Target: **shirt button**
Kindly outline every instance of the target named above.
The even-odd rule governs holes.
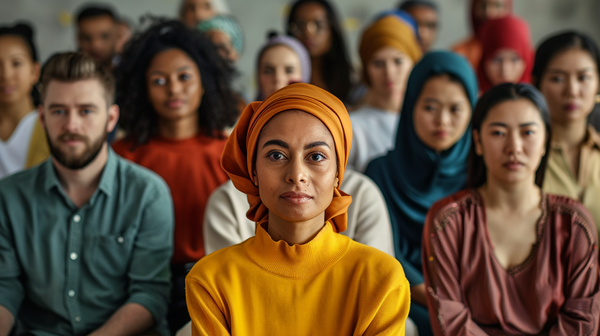
[[[73,290],[69,290],[68,292],[68,296],[70,297],[74,297],[75,295],[75,291]]]
[[[78,254],[74,252],[73,251],[70,255],[70,259],[72,260],[76,260],[78,258]]]
[[[79,316],[75,317],[75,321],[78,322],[82,321],[81,320],[81,318],[82,317]]]
[[[81,219],[81,216],[79,215],[75,215],[73,218],[73,220],[74,222],[79,223]]]
[[[124,238],[122,237],[118,237],[117,239],[118,243],[123,243],[124,242]]]

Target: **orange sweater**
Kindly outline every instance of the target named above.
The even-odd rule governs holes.
[[[256,235],[240,244],[219,250],[200,260],[186,277],[186,292],[188,309],[192,320],[193,335],[388,335],[404,335],[404,329],[410,306],[410,288],[401,266],[396,259],[376,249],[353,241],[349,238],[333,231],[331,223],[327,223],[313,240],[306,244],[289,246],[285,241],[274,242],[262,226],[258,226]]]
[[[220,166],[220,159],[226,139],[213,139],[201,135],[189,139],[176,141],[157,137],[153,138],[146,144],[138,147],[131,153],[132,142],[125,140],[119,141],[113,144],[113,149],[120,155],[155,172],[163,178],[171,189],[175,212],[174,249],[172,264],[182,264],[196,261],[204,256],[203,232],[202,228],[205,206],[212,191],[229,179]]]

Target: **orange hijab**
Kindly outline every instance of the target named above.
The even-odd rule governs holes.
[[[245,109],[227,142],[221,158],[221,166],[229,176],[237,189],[247,194],[250,208],[247,214],[247,218],[260,224],[268,221],[268,210],[261,200],[259,194],[259,189],[253,183],[253,162],[260,133],[270,119],[279,113],[289,110],[300,110],[311,114],[321,120],[331,133],[335,143],[338,166],[339,185],[341,185],[352,141],[352,129],[349,115],[343,103],[329,92],[310,84],[298,83],[286,86],[272,94],[263,101],[250,103]],[[347,223],[347,210],[352,200],[350,196],[335,187],[333,200],[325,212],[326,221],[332,221],[335,231],[340,232],[345,231]]]

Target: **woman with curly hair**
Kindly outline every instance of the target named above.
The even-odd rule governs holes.
[[[170,187],[175,206],[175,245],[171,268],[173,285],[171,307],[169,313],[170,327],[174,332],[189,320],[185,303],[184,278],[191,266],[204,255],[202,220],[206,203],[211,192],[228,179],[218,163],[225,144],[224,128],[234,123],[238,114],[236,97],[229,87],[232,70],[208,39],[200,31],[189,29],[182,22],[158,20],[144,32],[134,37],[124,52],[122,60],[117,71],[117,101],[122,110],[121,123],[128,134],[126,138],[114,144],[113,148],[118,154],[158,173]]]

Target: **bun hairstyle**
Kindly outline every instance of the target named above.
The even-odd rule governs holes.
[[[21,22],[11,26],[0,26],[0,37],[7,35],[17,36],[23,39],[26,43],[29,48],[30,54],[33,62],[39,62],[37,51],[34,44],[33,40],[34,32],[32,26],[26,23]]]

